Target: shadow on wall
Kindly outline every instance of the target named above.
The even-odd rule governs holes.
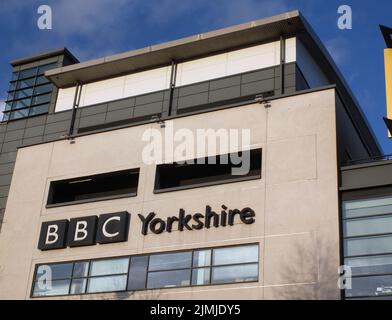
[[[286,261],[281,268],[277,269],[278,275],[282,283],[289,284],[272,290],[272,295],[265,297],[270,299],[303,300],[333,300],[340,299],[340,290],[338,286],[339,272],[338,268],[339,260],[339,247],[337,242],[333,243],[324,239],[318,238],[315,235],[312,249],[305,246],[303,242],[297,240],[292,243],[292,251],[290,254],[290,261]]]

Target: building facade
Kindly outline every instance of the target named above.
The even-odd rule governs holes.
[[[350,202],[363,186],[349,183],[347,161],[382,157],[382,152],[353,95],[328,54],[302,15],[296,11],[285,14],[121,54],[79,63],[66,48],[13,61],[13,72],[6,109],[0,127],[2,146],[0,160],[1,205],[4,214],[0,238],[0,299],[338,299],[388,296],[388,231],[388,198],[381,201],[384,208],[371,231],[365,219],[372,218],[371,202]],[[166,149],[180,130],[196,138],[200,130],[208,132],[203,139],[217,139],[216,148],[203,148],[190,155]],[[146,162],[146,132],[154,132],[161,136],[162,158],[155,163]],[[339,266],[345,263],[353,267],[353,289],[344,291],[338,287]],[[222,143],[220,133],[232,131],[250,133],[248,142],[234,146]],[[249,167],[244,175],[232,174],[237,165],[232,154],[249,155]],[[187,139],[183,145],[193,147],[196,141]],[[380,248],[375,250],[361,250],[368,245]],[[206,161],[213,157],[218,160],[214,165]]]

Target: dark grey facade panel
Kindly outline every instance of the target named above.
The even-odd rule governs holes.
[[[256,94],[264,92],[273,91],[275,88],[275,83],[274,79],[268,79],[266,80],[259,81],[248,83],[247,83],[241,86],[241,94],[244,96]]]
[[[48,114],[46,119],[46,123],[52,123],[64,121],[70,121],[72,117],[72,111],[64,111],[58,113]]]
[[[215,90],[229,87],[241,85],[241,76],[239,75],[236,76],[234,76],[216,80],[212,80],[210,81],[209,90]]]
[[[7,186],[0,186],[0,197],[6,197],[8,196],[9,188],[11,187]]]
[[[125,108],[127,109],[122,109],[114,111],[109,112],[107,113],[105,122],[107,123],[131,118],[133,114],[133,108]]]
[[[276,67],[273,67],[269,68],[257,71],[251,72],[241,75],[241,80],[242,84],[252,82],[269,79],[275,78],[276,76],[280,76],[280,74],[275,75],[275,71]]]
[[[59,122],[51,123],[47,124],[45,128],[45,135],[50,134],[66,131],[68,128],[69,130],[70,122],[68,121],[61,121],[63,122]]]
[[[5,164],[1,164],[0,167],[0,175],[3,175],[12,174],[14,166],[14,163],[9,163]]]
[[[8,142],[22,139],[24,135],[24,129],[18,129],[20,130],[7,131],[6,133],[3,141],[6,142]]]
[[[164,92],[162,91],[160,92],[153,93],[137,96],[136,98],[135,105],[141,105],[150,104],[162,101],[164,98]]]
[[[135,98],[128,98],[126,99],[120,100],[108,103],[108,107],[107,112],[110,113],[111,111],[115,111],[133,107],[135,104]]]
[[[341,170],[341,190],[349,190],[356,189],[369,188],[383,186],[392,185],[392,160],[385,160],[383,161],[378,161],[365,164],[342,167]]]
[[[16,156],[17,152],[15,150],[14,152],[2,153],[0,155],[0,164],[10,163],[11,162],[15,162],[16,158]]]
[[[44,136],[35,136],[37,137],[25,138],[24,137],[23,141],[22,145],[28,145],[33,144],[40,143],[44,141]]]
[[[24,132],[24,138],[29,138],[38,136],[42,136],[44,133],[45,129],[45,125],[42,125],[33,127],[29,128],[26,128]]]
[[[178,96],[181,97],[198,94],[205,92],[207,92],[209,89],[209,81],[206,82],[188,85],[181,87],[178,88]]]
[[[162,112],[163,102],[164,101],[159,101],[161,102],[157,102],[139,106],[137,105],[134,109],[134,118],[143,117],[150,115],[152,115],[157,114]]]
[[[211,103],[223,100],[226,100],[240,97],[241,95],[241,87],[239,86],[234,86],[232,87],[228,87],[211,91],[209,93],[209,97],[208,102]]]
[[[21,144],[21,140],[16,140],[18,141],[14,141],[3,143],[1,151],[2,153],[5,152],[11,152],[16,150]]]
[[[93,106],[89,106],[87,107],[81,108],[81,117],[85,117],[102,113],[107,113],[108,103],[103,103],[105,104],[97,104]]]
[[[49,119],[49,116],[55,116],[53,115],[44,115],[42,116],[38,116],[27,119],[26,126],[26,128],[38,126],[43,125],[45,125],[48,117]]]
[[[12,176],[13,175],[9,174],[7,175],[0,175],[0,186],[9,186],[11,182]],[[0,208],[4,208],[2,207],[0,207]]]
[[[10,131],[14,130],[23,129],[25,128],[27,123],[27,119],[20,119],[22,120],[13,121],[8,123],[6,127],[6,131]]]
[[[99,113],[101,114],[97,114],[89,116],[83,117],[83,115],[80,119],[80,127],[86,127],[104,123],[105,122],[106,114],[107,113]],[[69,123],[67,121],[67,123],[69,127]]]

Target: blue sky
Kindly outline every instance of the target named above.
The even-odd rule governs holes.
[[[392,26],[392,1],[388,0],[371,1],[367,0],[236,0],[54,0],[18,0],[0,0],[0,35],[1,39],[0,62],[0,101],[4,100],[11,74],[10,60],[65,46],[81,61],[126,51],[215,29],[292,10],[299,9],[312,26],[331,54],[359,101],[385,153],[392,154],[392,140],[388,139],[382,118],[385,114],[385,94],[383,52],[385,44],[378,27],[379,23]],[[40,30],[37,26],[37,7],[43,4],[51,5],[53,13],[53,30]],[[338,7],[343,4],[350,5],[353,12],[353,25],[351,30],[341,30],[337,27]]]

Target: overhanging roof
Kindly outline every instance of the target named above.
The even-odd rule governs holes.
[[[286,35],[294,34],[303,28],[302,22],[298,11],[294,11],[234,26],[192,36],[123,53],[84,62],[47,71],[45,75],[60,88],[63,88],[75,85],[77,81],[82,83],[86,83],[134,72],[141,70],[148,69],[171,64],[172,60],[181,61],[228,50],[235,48],[248,46],[257,43],[266,42],[272,39],[278,38],[281,34]]]
[[[378,155],[382,153],[381,148],[357,101],[327,50],[300,12],[298,10],[230,27],[188,37],[123,53],[49,70],[45,74],[58,88],[64,88],[75,85],[77,82],[86,83],[123,75],[138,71],[171,64],[173,60],[179,62],[247,46],[278,39],[281,35],[286,36],[296,35],[304,44],[325,73],[331,83],[335,84],[349,114],[368,150],[371,155]]]

